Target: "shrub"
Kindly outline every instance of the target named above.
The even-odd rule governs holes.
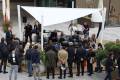
[[[104,49],[105,50],[102,49],[98,49],[100,50],[97,50],[96,54],[96,58],[100,60],[100,61],[107,57],[107,55],[108,51]]]

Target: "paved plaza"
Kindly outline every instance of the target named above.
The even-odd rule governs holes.
[[[84,76],[82,76],[76,77],[75,73],[73,78],[68,78],[68,77],[65,79],[58,79],[58,75],[55,76],[55,79],[51,79],[53,78],[51,76],[50,79],[46,79],[46,76],[41,76],[41,79],[43,80],[104,80],[105,74],[105,72],[99,73],[97,73],[93,72],[95,73],[91,76],[88,76],[86,72]],[[32,77],[28,77],[27,73],[23,72],[24,73],[18,73],[18,80],[34,80],[34,78]],[[0,73],[0,80],[9,80],[9,73],[3,74],[4,73]],[[14,80],[13,78],[12,80]],[[8,69],[8,71],[9,71],[9,70]],[[68,76],[68,75],[67,74],[67,76]],[[14,76],[13,75],[13,77],[14,77]]]

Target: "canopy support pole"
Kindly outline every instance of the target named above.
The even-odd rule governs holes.
[[[103,8],[102,13],[102,19],[103,19],[102,23],[101,36],[100,42],[103,43],[103,38],[104,30],[105,26],[104,28],[105,24],[106,12],[106,8]]]
[[[44,50],[43,45],[44,45],[44,41],[43,36],[44,38],[43,33],[43,29],[44,31],[43,26],[43,16],[41,16],[41,22],[42,20],[41,27],[41,50],[43,51]]]
[[[19,37],[21,41],[22,39],[22,31],[21,20],[21,16],[20,9],[20,5],[17,5],[18,16],[18,20],[19,32]]]

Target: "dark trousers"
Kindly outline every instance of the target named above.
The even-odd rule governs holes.
[[[0,67],[0,71],[2,71],[2,65],[3,67],[3,71],[6,72],[7,60],[7,58],[2,58],[1,61]]]
[[[64,79],[66,76],[66,69],[64,70],[61,69],[61,67],[59,67],[60,71],[60,78],[62,78],[62,72],[64,72]],[[65,67],[65,64],[63,64],[61,65]]]
[[[25,43],[29,42],[28,41],[28,37],[30,39],[30,43],[32,43],[32,34],[29,34],[25,35]]]
[[[47,67],[47,78],[49,78],[50,71],[51,73],[52,71],[52,78],[54,78],[55,72],[55,71],[54,67]]]
[[[118,66],[118,75],[120,79],[120,66]]]
[[[106,72],[107,75],[106,76],[104,80],[112,80],[112,76],[110,71]]]
[[[93,74],[93,65],[94,64],[90,63],[90,59],[88,59],[87,62],[87,69],[89,70],[87,70],[89,74],[89,75]]]
[[[102,71],[101,64],[99,59],[97,59],[96,64],[97,64],[96,68],[96,72],[97,71],[101,72]]]
[[[72,62],[70,63],[68,62],[69,74],[71,76],[73,76],[72,65],[73,63]]]
[[[79,77],[80,73],[80,68],[83,76],[84,74],[84,61],[79,62],[81,63],[77,63],[77,74]]]

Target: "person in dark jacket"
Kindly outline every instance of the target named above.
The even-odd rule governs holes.
[[[12,74],[14,70],[14,80],[17,80],[18,67],[19,63],[19,55],[17,50],[19,49],[15,46],[9,55],[8,61],[11,65],[10,71],[9,80],[12,80]]]
[[[6,33],[6,40],[8,46],[11,42],[13,38],[12,29],[11,31],[10,27]]]
[[[120,79],[120,53],[119,56],[117,60],[118,70],[118,75]]]
[[[112,80],[112,75],[111,75],[113,68],[113,62],[112,58],[113,60],[113,56],[112,52],[110,52],[107,59],[105,64],[106,76],[104,80]]]
[[[80,69],[82,73],[83,76],[84,74],[84,63],[86,52],[84,48],[83,49],[82,45],[80,45],[76,52],[75,58],[77,65],[77,75],[75,76],[79,76],[80,74]],[[80,68],[81,66],[81,70]]]
[[[8,73],[8,72],[6,72],[6,65],[7,65],[8,54],[9,54],[8,47],[7,47],[7,44],[5,44],[5,39],[3,38],[1,39],[1,43],[0,42],[1,64],[0,64],[0,72],[2,72],[2,67],[3,67],[3,73]],[[4,67],[3,66],[4,66]]]
[[[30,40],[30,43],[32,43],[32,25],[30,24],[28,24],[24,27],[25,31],[25,43],[29,42],[28,41],[28,36]]]
[[[40,63],[40,52],[38,50],[38,45],[36,45],[33,47],[32,54],[32,62],[33,70],[34,80],[41,80],[40,77],[40,65],[39,67]],[[38,77],[37,78],[37,76],[38,76]]]
[[[87,57],[87,64],[88,74],[90,77],[93,73],[93,67],[94,59],[94,55],[93,48],[89,46]]]
[[[73,77],[72,65],[73,65],[75,54],[75,49],[73,47],[73,43],[71,42],[69,42],[69,47],[67,49],[68,54],[68,58],[67,62],[68,62],[69,73],[69,77]]]
[[[27,49],[25,56],[26,61],[27,59],[27,65],[28,73],[29,75],[27,76],[31,77],[32,75],[32,44],[31,46],[30,44],[29,49]]]
[[[46,60],[47,74],[47,79],[49,79],[50,70],[52,73],[52,77],[54,80],[55,71],[56,63],[56,59],[57,55],[55,51],[54,50],[53,46],[49,46],[49,49],[46,53]]]

